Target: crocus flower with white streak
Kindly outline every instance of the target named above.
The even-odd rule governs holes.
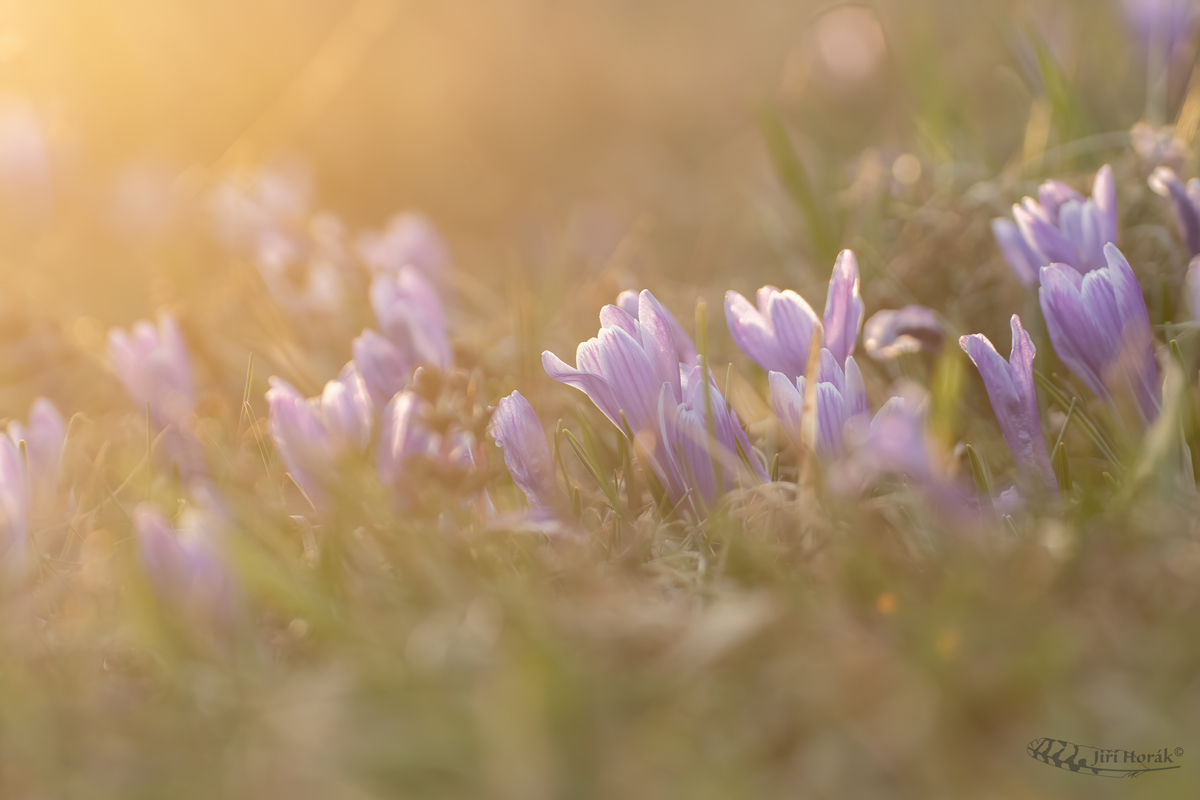
[[[268,430],[290,476],[312,502],[320,504],[325,498],[325,486],[333,480],[338,461],[348,454],[365,452],[370,443],[373,414],[365,385],[352,362],[343,369],[337,380],[328,382],[321,396],[307,400],[288,383],[276,377],[271,378],[267,397],[269,409]]]
[[[707,426],[696,429],[696,413],[704,418],[703,386],[708,383],[719,451],[715,456],[729,474],[723,482],[728,489],[734,485],[733,469],[739,443],[755,476],[765,479],[765,468],[751,449],[735,413],[728,411],[723,397],[710,380],[701,382],[696,369],[681,364],[668,314],[649,291],[640,292],[637,318],[614,305],[605,306],[600,312],[601,329],[596,337],[578,346],[574,369],[549,351],[543,352],[543,366],[552,378],[582,390],[618,429],[632,436],[673,501],[678,502],[693,487],[705,500],[711,500],[716,479],[710,453],[706,470],[696,448],[708,448]]]
[[[822,349],[816,389],[815,452],[824,460],[830,460],[843,454],[847,437],[855,435],[854,428],[864,433],[870,421],[870,410],[864,382],[853,356],[847,359],[844,372],[828,349]],[[802,376],[793,381],[782,373],[772,371],[769,375],[771,400],[776,414],[786,434],[799,449],[805,447],[803,429],[803,412],[807,378]]]
[[[360,236],[357,242],[357,252],[370,269],[377,272],[397,272],[405,267],[415,267],[436,284],[443,287],[448,281],[452,265],[448,250],[430,220],[420,213],[404,212],[394,216],[383,231],[366,233]]]
[[[188,509],[178,532],[155,506],[143,502],[134,511],[135,529],[141,563],[146,576],[155,592],[163,602],[209,623],[222,624],[228,623],[234,603],[234,581],[221,553],[219,521],[212,512],[198,509]]]
[[[1177,225],[1180,237],[1189,249],[1193,256],[1200,255],[1200,180],[1193,178],[1185,186],[1173,170],[1167,167],[1159,167],[1152,174],[1149,180],[1149,185],[1156,193],[1169,198]]]
[[[422,416],[429,410],[429,403],[414,392],[405,391],[396,395],[389,403],[382,414],[379,445],[376,456],[379,476],[382,484],[395,488],[402,488],[401,479],[407,474],[408,462],[415,457],[436,458],[441,448],[441,438],[423,425]]]
[[[725,314],[731,336],[742,352],[766,371],[778,371],[793,379],[805,374],[812,335],[821,323],[811,306],[798,294],[792,290],[781,291],[773,286],[764,286],[757,292],[757,308],[738,292],[727,291],[725,301]],[[858,262],[852,251],[844,250],[838,256],[828,288],[823,325],[823,344],[841,365],[853,353],[863,317],[863,303],[859,294]]]
[[[1087,199],[1065,184],[1053,180],[1044,182],[1039,189],[1038,200],[1028,197],[1012,207],[1015,223],[1003,217],[992,221],[993,234],[1006,260],[1020,281],[1028,287],[1036,286],[1039,279],[1039,267],[1053,263],[1067,263],[1082,273],[1102,268],[1104,264],[1104,246],[1117,240],[1117,212],[1115,187],[1111,168],[1106,164],[1096,174],[1091,198]]]
[[[8,436],[14,445],[25,442],[29,482],[35,502],[48,498],[57,490],[59,473],[65,441],[66,427],[62,416],[52,401],[45,398],[37,398],[31,408],[27,426],[16,420],[11,421],[8,426]]]
[[[978,368],[1002,432],[1018,468],[1026,481],[1038,481],[1054,494],[1058,487],[1043,436],[1033,377],[1033,361],[1036,351],[1018,316],[1014,314],[1011,318],[1012,344],[1010,359],[1006,362],[988,339],[981,334],[962,336],[958,342]]]
[[[877,312],[866,322],[863,332],[864,349],[871,358],[878,360],[890,360],[905,354],[927,351],[936,353],[941,350],[944,332],[935,314],[930,308],[918,305],[910,305],[897,310],[888,309]]]
[[[1039,298],[1050,339],[1060,359],[1096,395],[1111,402],[1113,389],[1130,389],[1146,423],[1156,419],[1161,405],[1161,388],[1154,359],[1152,333],[1145,304],[1137,279],[1125,258],[1113,244],[1104,248],[1108,266],[1083,275],[1066,264],[1052,264],[1043,268]]]
[[[129,332],[119,329],[110,330],[108,340],[109,357],[114,371],[131,398],[144,410],[148,404],[153,424],[160,430],[171,424],[177,425],[193,412],[195,401],[195,394],[186,344],[175,320],[169,314],[161,313],[156,327],[148,321],[138,321]]]
[[[678,354],[680,362],[689,365],[694,365],[698,363],[698,356],[694,343],[674,316],[664,307],[659,305],[669,324]],[[639,316],[639,293],[631,290],[626,290],[619,294],[615,304],[636,320]]]
[[[489,431],[498,446],[503,449],[505,464],[514,481],[525,494],[532,507],[549,507],[555,505],[561,493],[555,474],[551,451],[542,425],[530,404],[517,390],[500,400],[490,422]]]
[[[394,273],[381,273],[374,278],[370,290],[371,303],[384,335],[403,353],[410,355],[413,363],[427,363],[444,370],[452,366],[453,360],[442,306],[435,289],[415,268],[405,267]]]

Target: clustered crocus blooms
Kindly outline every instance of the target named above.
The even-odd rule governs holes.
[[[823,324],[805,299],[792,290],[782,291],[773,286],[763,286],[757,293],[757,308],[736,291],[727,291],[725,301],[725,314],[731,336],[742,351],[764,370],[781,372],[793,380],[805,374],[813,333],[821,326],[824,346],[841,366],[854,351],[863,316],[863,304],[860,297],[857,259],[851,250],[844,250],[838,256],[828,288]]]
[[[1176,221],[1181,239],[1189,249],[1193,256],[1200,255],[1200,180],[1193,178],[1185,186],[1174,171],[1167,167],[1159,167],[1152,174],[1149,180],[1150,187],[1157,193],[1170,199],[1173,215]]]
[[[863,329],[863,344],[867,355],[876,360],[891,360],[905,354],[924,352],[941,352],[944,332],[934,312],[925,306],[909,305],[897,310],[887,309],[877,312],[868,319]]]
[[[9,439],[17,447],[23,441],[25,445],[29,487],[35,504],[53,495],[58,486],[59,472],[65,443],[66,429],[62,415],[52,401],[45,398],[37,398],[31,407],[27,425],[15,420],[9,423],[7,431]]]
[[[489,431],[498,446],[503,449],[505,464],[514,481],[534,508],[546,508],[556,506],[561,494],[555,474],[552,454],[542,425],[531,405],[517,390],[510,395],[501,399],[490,421]]]
[[[209,509],[188,508],[178,532],[157,508],[150,503],[142,503],[134,511],[135,532],[141,564],[148,580],[155,593],[164,603],[209,625],[228,625],[234,606],[234,580],[221,551],[222,524],[218,514]]]
[[[1058,487],[1043,436],[1033,377],[1033,361],[1036,351],[1018,316],[1014,314],[1011,319],[1012,345],[1009,361],[1005,361],[988,339],[981,334],[962,336],[958,343],[975,364],[981,376],[1005,440],[1026,483],[1038,482],[1052,493],[1057,493]]]
[[[327,499],[327,487],[334,479],[338,463],[350,453],[364,453],[370,444],[373,419],[372,407],[364,382],[353,362],[344,367],[338,378],[327,383],[320,397],[307,400],[288,383],[272,376],[267,396],[269,411],[268,430],[290,476],[312,503],[319,505]]]
[[[1082,274],[1066,264],[1052,264],[1042,268],[1039,297],[1049,336],[1055,352],[1072,373],[1099,397],[1112,403],[1115,393],[1130,392],[1146,423],[1157,419],[1161,403],[1161,390],[1153,350],[1152,332],[1143,296],[1135,275],[1125,258],[1113,244],[1104,248],[1107,266]]]
[[[741,472],[738,447],[746,457],[750,473],[757,479],[766,480],[765,465],[752,449],[738,420],[710,379],[701,378],[699,367],[681,366],[670,318],[650,292],[640,292],[637,317],[614,305],[605,306],[600,312],[601,329],[596,337],[577,346],[576,367],[571,367],[549,351],[543,352],[543,366],[551,378],[584,391],[600,411],[639,447],[673,502],[679,502],[692,491],[705,503],[715,500],[718,484],[731,489]],[[713,418],[713,442],[707,434],[705,392],[707,386]]]
[[[406,267],[415,267],[437,286],[444,286],[448,281],[452,266],[449,251],[430,220],[423,215],[411,212],[403,212],[394,216],[383,231],[363,233],[357,240],[356,248],[364,263],[373,271],[395,273]]]
[[[414,267],[404,267],[394,273],[382,273],[376,276],[370,287],[370,301],[383,333],[402,353],[409,355],[411,364],[429,364],[443,370],[453,366],[453,357],[446,331],[446,324],[441,302],[435,289]]]
[[[1102,268],[1104,264],[1104,246],[1117,240],[1117,211],[1115,185],[1111,168],[1107,164],[1096,173],[1091,198],[1086,199],[1072,188],[1058,181],[1046,181],[1039,189],[1037,201],[1027,196],[1012,208],[1016,223],[1003,217],[992,221],[993,234],[1007,262],[1020,281],[1029,288],[1038,285],[1040,267],[1053,263],[1068,264],[1082,273]]]
[[[847,438],[865,432],[870,420],[870,411],[865,385],[856,362],[852,356],[846,359],[844,372],[828,349],[822,349],[815,396],[815,419],[812,427],[814,440],[810,444],[805,442],[804,426],[805,376],[792,380],[782,373],[773,371],[769,375],[770,394],[775,413],[789,438],[798,448],[813,447],[820,458],[827,461],[840,456],[845,452]]]

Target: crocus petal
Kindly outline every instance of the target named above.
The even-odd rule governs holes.
[[[292,387],[283,380],[273,377],[267,395],[269,415],[268,430],[290,476],[314,504],[323,498],[322,484],[329,478],[333,465],[333,448],[324,425],[310,404]]]
[[[631,290],[625,290],[618,295],[615,305],[622,309],[631,316],[636,317],[639,309],[639,292]]]
[[[993,235],[1006,261],[1020,282],[1027,287],[1036,286],[1038,279],[1038,257],[1029,246],[1017,226],[1011,221],[1005,218],[996,218],[991,222]]]
[[[655,369],[657,385],[665,383],[671,386],[674,397],[678,400],[682,399],[679,364],[681,360],[675,342],[675,337],[671,324],[673,320],[648,290],[643,290],[639,297],[639,317],[641,346]]]
[[[785,359],[783,366],[790,364],[793,369],[798,369],[797,376],[806,372],[808,355],[813,335],[820,323],[818,317],[803,297],[790,289],[772,294],[768,303],[767,310],[776,339],[778,351]]]
[[[599,374],[572,368],[547,349],[542,355],[542,365],[548,376],[555,380],[583,391],[602,413],[620,430],[624,430],[621,420],[619,406],[612,388],[604,377]]]
[[[618,409],[624,412],[630,426],[635,434],[647,430],[653,430],[657,427],[654,400],[662,383],[654,365],[640,343],[620,328],[601,329],[598,337],[601,372],[614,393]]]
[[[490,423],[490,432],[497,445],[503,449],[505,463],[515,483],[522,489],[532,507],[555,505],[560,493],[554,470],[551,451],[539,419],[526,399],[515,390],[510,396],[501,399]]]
[[[1156,420],[1162,403],[1161,386],[1153,353],[1153,336],[1145,303],[1140,286],[1127,260],[1115,245],[1107,244],[1104,251],[1108,266],[1108,272],[1121,324],[1122,340],[1118,346],[1118,359],[1132,362],[1132,371],[1136,376],[1134,388],[1136,398],[1147,421]]]
[[[758,309],[739,293],[731,290],[726,292],[725,305],[725,314],[730,335],[743,353],[767,372],[773,369],[796,375],[803,374],[803,369],[799,368],[796,361],[781,354],[770,322]]]
[[[179,423],[193,411],[195,396],[186,346],[177,324],[171,316],[165,313],[160,315],[158,328],[145,320],[135,323],[130,334],[117,330],[109,331],[109,356],[112,367],[129,395],[142,410],[149,404],[153,424],[160,430],[170,425]]]
[[[1047,180],[1041,184],[1038,190],[1038,201],[1044,212],[1047,219],[1052,225],[1061,226],[1060,210],[1061,206],[1070,201],[1075,201],[1081,204],[1085,200],[1076,190],[1057,180]]]
[[[426,402],[413,392],[405,391],[393,398],[386,408],[381,418],[379,444],[377,454],[377,468],[381,482],[386,486],[401,489],[401,479],[405,474],[408,461],[413,457],[434,455],[438,446],[436,435],[432,434],[421,424],[420,415]]]
[[[859,293],[859,274],[857,261],[853,251],[843,250],[838,256],[828,288],[824,317],[824,346],[829,349],[840,366],[854,352],[856,341],[863,322],[864,305]]]
[[[869,403],[864,381],[859,368],[853,357],[849,357],[846,362],[845,375],[845,387],[844,395],[846,403],[846,414],[848,422],[858,420],[865,424],[869,421],[870,417]]]
[[[441,304],[433,287],[414,268],[404,268],[395,273],[381,273],[373,280],[370,290],[371,303],[384,334],[403,352],[409,354],[418,363],[427,363],[444,370],[452,366],[453,360]]]
[[[371,402],[363,379],[352,362],[345,367],[337,380],[329,381],[324,388],[320,401],[322,420],[329,434],[332,446],[339,451],[351,449],[361,452],[369,446],[373,414]]]
[[[799,378],[796,383],[782,373],[772,371],[769,375],[770,394],[774,411],[788,437],[797,448],[803,447],[802,424],[804,399],[803,395],[804,377]]]
[[[45,497],[57,488],[59,468],[65,441],[65,424],[61,414],[52,402],[45,398],[37,398],[31,408],[28,427],[16,421],[11,422],[8,429],[9,437],[15,445],[24,440],[31,488],[35,494]]]
[[[1118,235],[1118,216],[1116,190],[1111,166],[1106,164],[1099,169],[1094,180],[1091,200],[1099,212],[1099,219],[1102,224],[1100,228],[1100,234],[1104,242],[1116,243]]]
[[[1023,205],[1014,205],[1013,210],[1014,219],[1025,239],[1043,264],[1052,262],[1073,263],[1076,257],[1076,247],[1059,229],[1049,222],[1041,208],[1030,198],[1026,198]]]
[[[911,305],[897,310],[881,310],[868,319],[864,327],[864,347],[868,355],[877,360],[892,359],[904,354],[925,351],[936,352],[941,349],[944,334],[934,312],[923,306]]]
[[[380,413],[390,400],[405,387],[412,374],[413,364],[405,358],[402,352],[386,338],[371,330],[364,330],[362,335],[352,342],[353,357],[375,410]]]
[[[1149,185],[1157,193],[1171,199],[1172,210],[1179,230],[1180,237],[1194,255],[1200,254],[1200,212],[1182,183],[1173,171],[1166,167],[1158,167],[1149,179]]]

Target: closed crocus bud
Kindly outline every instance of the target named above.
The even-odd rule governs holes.
[[[23,425],[18,421],[11,421],[8,427],[9,439],[18,446],[21,441],[25,441],[29,480],[35,498],[46,498],[56,490],[58,483],[58,474],[63,452],[66,430],[62,415],[51,401],[45,398],[38,398],[31,408],[28,425]]]
[[[147,578],[160,600],[207,623],[227,624],[232,612],[234,588],[232,577],[221,553],[219,522],[211,513],[191,508],[185,514],[181,530],[177,531],[155,506],[144,503],[136,508],[134,514],[135,530],[141,563]]]
[[[373,280],[370,291],[371,304],[384,334],[404,353],[409,354],[414,363],[427,363],[444,370],[453,366],[453,358],[446,330],[446,324],[441,304],[434,287],[414,268],[406,267],[395,273],[381,273]]]
[[[377,454],[377,468],[381,482],[386,486],[400,489],[410,459],[417,457],[435,458],[441,445],[440,437],[426,428],[422,416],[428,408],[428,402],[413,392],[405,391],[395,396],[383,412],[380,428],[380,438]]]
[[[1004,258],[1021,283],[1027,287],[1035,287],[1038,283],[1040,258],[1029,246],[1017,225],[1007,218],[997,218],[992,221],[992,232]]]
[[[1125,258],[1115,246],[1105,246],[1106,267],[1083,275],[1066,264],[1053,264],[1042,268],[1039,298],[1051,342],[1058,356],[1071,371],[1098,396],[1111,402],[1114,391],[1129,391],[1140,409],[1144,423],[1156,420],[1161,403],[1161,389],[1154,360],[1152,334],[1145,304],[1137,279]]]
[[[933,311],[925,306],[912,305],[896,310],[881,310],[867,320],[863,333],[864,347],[870,357],[877,360],[890,360],[905,354],[925,351],[936,352],[941,350],[944,336],[942,328]]]
[[[267,396],[269,411],[268,430],[284,463],[288,473],[313,503],[321,503],[325,498],[324,484],[331,478],[335,464],[336,454],[334,446],[322,420],[314,406],[285,381],[272,376]]]
[[[194,410],[195,398],[190,365],[186,345],[177,324],[170,314],[160,314],[157,328],[147,321],[137,322],[129,333],[120,329],[112,329],[109,334],[109,356],[114,370],[130,397],[143,409],[149,404],[152,420],[158,429],[179,423]]]
[[[1185,187],[1174,171],[1166,167],[1159,167],[1152,174],[1149,180],[1149,186],[1158,194],[1170,199],[1173,215],[1176,220],[1180,237],[1193,255],[1200,255],[1200,180],[1192,179]]]
[[[543,507],[555,505],[559,499],[560,491],[555,477],[551,451],[539,419],[527,400],[515,390],[510,396],[501,399],[490,423],[490,432],[497,445],[503,449],[505,464],[514,481],[524,493],[532,506]]]
[[[1019,470],[1027,480],[1038,481],[1054,494],[1058,488],[1043,436],[1033,378],[1033,361],[1036,351],[1018,316],[1011,317],[1012,347],[1009,360],[1005,361],[988,339],[981,334],[960,337],[959,344],[978,368],[1004,437]]]
[[[337,379],[327,383],[320,399],[321,417],[330,439],[331,446],[335,452],[354,450],[360,452],[365,451],[370,443],[373,416],[372,405],[363,379],[354,363],[350,362],[345,366]]]
[[[375,410],[381,413],[391,399],[405,387],[412,375],[413,363],[390,341],[374,331],[364,330],[363,334],[354,340],[352,347],[353,356]]]
[[[854,352],[858,335],[863,325],[864,305],[859,292],[859,272],[856,256],[848,248],[839,254],[829,283],[823,322],[824,347],[829,351],[838,365],[842,366]]]
[[[822,349],[817,383],[813,447],[820,458],[828,460],[842,455],[848,427],[858,427],[865,431],[871,417],[865,387],[861,374],[853,357],[847,359],[844,372],[838,365],[834,356],[826,349]],[[771,399],[776,414],[785,432],[797,447],[806,447],[803,422],[803,415],[806,380],[803,376],[793,381],[777,371],[769,374]]]

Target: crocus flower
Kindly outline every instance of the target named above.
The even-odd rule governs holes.
[[[389,403],[382,414],[379,444],[376,457],[379,476],[383,485],[401,489],[401,479],[406,475],[409,461],[415,457],[435,458],[441,447],[440,437],[425,426],[421,418],[429,411],[429,403],[414,392],[406,390],[396,395]]]
[[[490,422],[490,432],[497,445],[503,449],[505,464],[514,481],[524,492],[531,506],[546,507],[554,505],[561,493],[555,475],[551,451],[543,428],[535,412],[528,402],[517,390],[501,400]]]
[[[327,382],[321,395],[307,400],[288,383],[272,376],[267,396],[269,411],[268,429],[290,475],[311,500],[318,501],[324,498],[323,485],[332,479],[337,462],[348,454],[365,452],[370,443],[373,418],[372,408],[365,384],[354,363],[350,362],[343,369],[337,379]]]
[[[1043,436],[1033,378],[1033,361],[1036,351],[1018,316],[1014,314],[1011,319],[1012,345],[1009,361],[1005,361],[988,339],[980,333],[961,337],[959,343],[977,367],[984,382],[992,407],[1016,464],[1026,481],[1037,480],[1052,492],[1057,492],[1058,487]]]
[[[52,402],[45,398],[37,398],[31,407],[28,425],[24,425],[16,420],[9,422],[8,435],[14,446],[25,441],[30,488],[36,500],[50,497],[57,488],[59,470],[64,448],[66,428],[61,414]]]
[[[1163,54],[1165,65],[1172,66],[1184,56],[1195,32],[1197,22],[1200,17],[1194,0],[1122,0],[1121,6],[1132,33],[1144,50],[1159,50]]]
[[[1178,227],[1180,237],[1190,250],[1193,256],[1200,255],[1200,180],[1192,178],[1185,187],[1174,171],[1167,167],[1158,167],[1152,174],[1149,180],[1150,187],[1157,193],[1170,199],[1173,213]]]
[[[403,353],[411,354],[413,363],[429,363],[441,369],[451,368],[453,360],[441,303],[434,288],[415,268],[405,267],[394,273],[382,273],[375,276],[370,289],[371,303],[384,335]]]
[[[447,283],[452,265],[448,250],[430,220],[421,214],[407,212],[395,215],[383,231],[363,234],[357,242],[358,253],[368,267],[377,272],[397,272],[405,267],[416,267],[436,285],[442,286]]]
[[[844,372],[828,349],[823,349],[816,388],[815,449],[819,457],[826,460],[842,455],[849,430],[856,427],[864,431],[870,420],[870,412],[864,381],[853,357],[847,358]],[[803,431],[803,414],[806,378],[802,376],[793,381],[784,374],[772,371],[769,375],[771,398],[775,412],[788,436],[797,447],[805,447]]]
[[[30,501],[29,488],[25,472],[17,446],[7,437],[0,437],[0,561],[10,567],[19,568],[25,557],[28,545],[29,533]]]
[[[187,348],[177,324],[169,314],[164,313],[159,316],[157,328],[148,321],[137,321],[129,334],[120,328],[109,331],[109,356],[114,370],[130,397],[143,409],[148,405],[154,425],[160,430],[171,424],[177,425],[193,412],[195,397]]]
[[[227,623],[232,612],[234,589],[232,577],[220,551],[219,522],[211,512],[191,508],[186,513],[180,530],[176,531],[158,509],[150,504],[142,503],[134,511],[135,529],[141,563],[152,588],[163,602],[213,623]]]
[[[1066,263],[1083,273],[1104,267],[1103,249],[1106,243],[1115,243],[1117,238],[1117,212],[1115,187],[1111,168],[1106,164],[1096,174],[1091,199],[1086,199],[1072,188],[1058,181],[1047,181],[1039,187],[1038,200],[1028,197],[1012,207],[1016,224],[1004,218],[992,220],[993,233],[1004,256],[1018,278],[1026,286],[1037,286],[1039,274],[1038,268],[1051,263]]]
[[[864,349],[871,358],[878,360],[890,360],[905,354],[925,351],[936,352],[941,350],[944,334],[941,326],[932,310],[924,306],[910,305],[897,310],[881,310],[868,319],[863,330]]]
[[[757,292],[757,308],[739,293],[731,290],[726,293],[725,312],[730,334],[742,352],[766,371],[778,371],[793,379],[805,374],[812,335],[821,323],[809,304],[799,294],[790,290],[782,291],[772,286],[764,286]],[[838,256],[829,285],[824,313],[823,342],[840,365],[854,352],[857,336],[862,324],[863,304],[859,294],[858,264],[852,251],[844,250]]]
[[[1151,329],[1145,304],[1137,279],[1125,258],[1113,244],[1105,245],[1106,267],[1083,274],[1064,264],[1052,264],[1042,268],[1039,298],[1051,342],[1060,359],[1084,384],[1101,398],[1112,401],[1111,389],[1129,387],[1146,422],[1157,419],[1161,402],[1161,391],[1154,359]]]
[[[680,362],[690,365],[698,364],[698,358],[695,346],[691,339],[674,316],[664,307],[660,307],[669,324],[678,354]],[[620,293],[617,298],[616,305],[636,320],[639,316],[639,296],[638,292],[627,290]]]
[[[387,339],[374,331],[364,330],[361,336],[353,340],[352,349],[355,362],[360,372],[375,410],[380,413],[391,399],[404,388],[412,376],[413,366],[410,360],[394,345]]]

